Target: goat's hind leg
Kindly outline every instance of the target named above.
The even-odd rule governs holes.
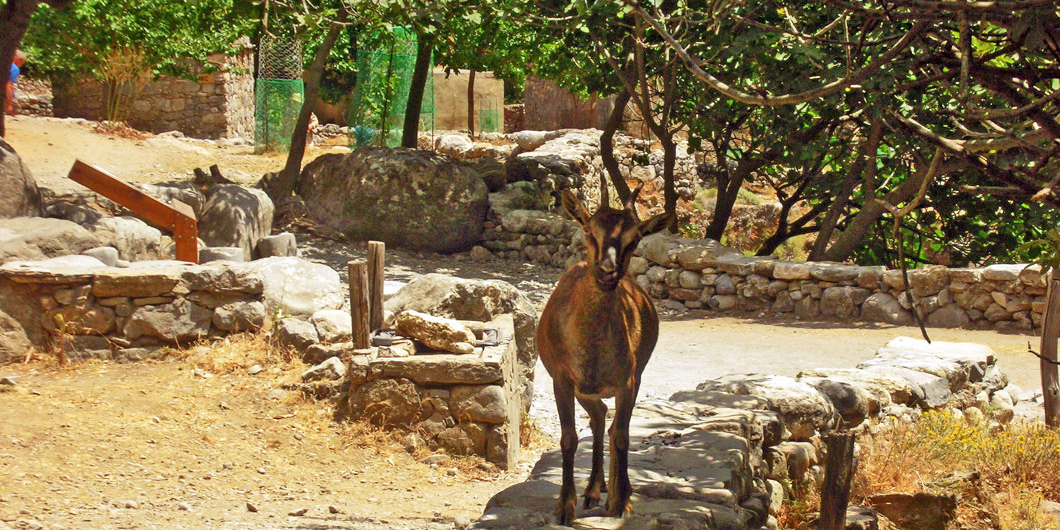
[[[575,517],[576,507],[576,495],[573,476],[574,458],[578,442],[575,421],[574,405],[575,397],[573,384],[568,381],[561,381],[557,379],[554,382],[554,391],[561,428],[562,484],[555,513],[557,524],[568,526],[572,524]]]
[[[592,468],[584,495],[584,508],[589,509],[599,505],[601,501],[601,493],[606,491],[604,469],[604,432],[607,408],[606,404],[600,399],[579,397],[578,401],[587,412],[590,418],[590,425],[593,437],[592,454]]]

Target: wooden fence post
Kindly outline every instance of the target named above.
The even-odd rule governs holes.
[[[366,263],[362,260],[348,261],[348,268],[350,295],[350,304],[352,323],[352,341],[354,349],[370,348],[369,306],[368,295],[368,280]]]
[[[383,323],[383,297],[384,277],[385,243],[377,241],[368,241],[368,265],[369,299],[370,309],[369,328],[373,331],[382,329]]]
[[[848,430],[828,433],[824,438],[826,444],[827,452],[824,483],[822,487],[819,530],[843,530],[846,525],[846,514],[849,501],[849,494],[854,471],[853,461],[855,436]]]
[[[1060,426],[1060,377],[1058,377],[1057,354],[1058,338],[1060,338],[1060,270],[1052,269],[1049,274],[1046,302],[1043,318],[1043,324],[1040,349],[1042,358],[1040,362],[1040,366],[1046,425],[1054,428]]]

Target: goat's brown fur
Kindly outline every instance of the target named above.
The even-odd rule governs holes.
[[[634,205],[638,187],[622,211],[604,205],[591,217],[580,201],[567,190],[563,195],[563,206],[581,225],[585,234],[586,260],[573,266],[562,275],[542,314],[537,333],[537,343],[542,362],[552,377],[562,432],[563,479],[556,514],[558,524],[570,525],[574,518],[576,499],[573,482],[573,460],[578,440],[575,428],[574,400],[578,401],[589,414],[593,440],[593,464],[584,498],[584,507],[589,508],[599,504],[602,492],[608,492],[607,513],[617,517],[633,511],[629,500],[632,493],[627,471],[630,419],[640,385],[640,378],[657,340],[659,323],[653,304],[644,289],[626,275],[633,252],[641,239],[668,226],[674,216],[662,213],[644,222],[638,220]],[[601,399],[615,397],[616,415],[609,431],[611,460],[608,485],[605,490],[603,467],[603,429],[607,407]]]

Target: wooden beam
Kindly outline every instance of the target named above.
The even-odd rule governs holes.
[[[197,222],[191,209],[188,205],[181,203],[172,207],[116,178],[104,170],[76,159],[68,175],[70,179],[81,184],[126,208],[149,223],[172,234],[176,245],[176,259],[198,264],[197,233]]]

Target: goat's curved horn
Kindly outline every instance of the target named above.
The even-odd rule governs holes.
[[[630,210],[633,214],[634,218],[639,219],[636,209],[636,202],[637,198],[643,187],[644,183],[640,182],[631,192],[629,196],[625,203],[625,209]]]

